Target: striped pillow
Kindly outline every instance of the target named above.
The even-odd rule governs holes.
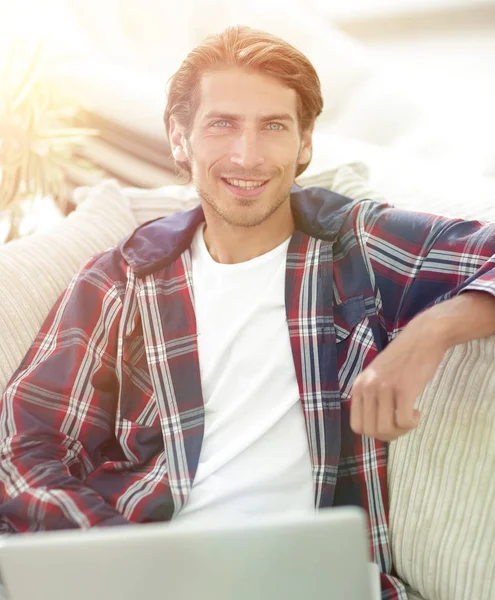
[[[495,336],[455,346],[448,351],[434,377],[420,398],[421,422],[418,428],[390,444],[388,464],[388,481],[390,501],[390,530],[394,563],[399,577],[428,600],[492,600],[495,590],[495,369]]]
[[[93,255],[110,247],[138,225],[131,211],[128,200],[114,181],[108,180],[92,189],[83,203],[49,233],[40,233],[11,242],[0,247],[0,361],[0,394],[34,340],[49,311],[72,278]]]

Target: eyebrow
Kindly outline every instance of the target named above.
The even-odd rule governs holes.
[[[235,121],[242,121],[246,119],[240,115],[234,114],[215,111],[210,111],[205,115],[204,120],[208,120],[213,118],[220,119],[230,120]],[[273,113],[275,114],[263,115],[258,118],[259,122],[278,121],[285,121],[295,123],[294,118],[290,114],[286,113]]]

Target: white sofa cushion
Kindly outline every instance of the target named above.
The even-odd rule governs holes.
[[[50,309],[75,273],[95,254],[112,246],[122,237],[137,226],[128,201],[115,182],[107,181],[91,191],[84,203],[48,233],[41,233],[17,240],[0,247],[0,394],[32,343]]]
[[[127,203],[138,225],[154,219],[170,215],[176,212],[190,209],[198,203],[198,196],[196,191],[192,186],[178,185],[169,185],[151,189],[146,189],[133,187],[119,188],[121,194],[124,194]],[[77,204],[85,203],[88,195],[94,191],[94,188],[85,186],[77,188],[74,192],[74,199]],[[99,193],[100,203],[104,202],[104,196]]]
[[[394,564],[400,577],[429,600],[491,600],[495,591],[495,476],[495,336],[456,346],[448,351],[435,376],[420,398],[419,405],[422,415],[418,429],[392,443],[390,447],[388,466],[390,505],[390,526]]]

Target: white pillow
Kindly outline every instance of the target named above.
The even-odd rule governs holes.
[[[316,186],[326,188],[340,194],[356,200],[369,199],[380,201],[384,200],[383,196],[371,188],[369,181],[369,169],[364,163],[355,161],[335,168],[314,173],[310,172],[303,173],[296,181],[302,187]]]
[[[199,203],[198,194],[194,187],[183,185],[173,185],[149,190],[137,188],[124,188],[123,190],[130,203],[131,209],[136,220],[140,224],[160,217],[167,216],[180,211],[189,210]]]
[[[420,427],[390,445],[388,464],[388,483],[390,499],[390,526],[393,560],[399,577],[425,598],[440,600],[491,600],[495,595],[495,480],[494,476],[495,454],[495,336],[456,346],[448,351],[433,379],[420,398],[419,405],[422,414]]]
[[[0,393],[28,350],[48,313],[75,273],[95,254],[112,246],[127,233],[133,230],[137,225],[128,200],[114,181],[108,180],[91,190],[84,203],[48,233],[40,233],[11,242],[0,247]]]

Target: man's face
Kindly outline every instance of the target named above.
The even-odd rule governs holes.
[[[285,87],[274,78],[235,68],[214,72],[202,77],[199,104],[187,144],[188,156],[191,165],[193,181],[203,202],[205,210],[213,218],[218,218],[230,225],[238,227],[254,227],[290,209],[288,200],[298,164],[305,164],[310,159],[311,132],[300,135],[297,117],[297,96],[295,91]]]

